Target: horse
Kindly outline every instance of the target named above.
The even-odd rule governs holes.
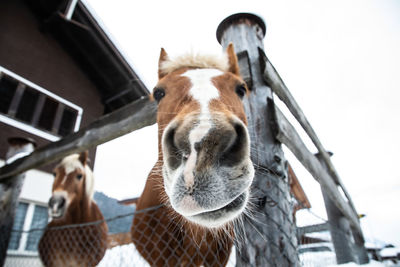
[[[239,72],[238,60],[231,43],[224,54],[218,57],[196,54],[191,54],[170,58],[165,50],[161,49],[158,66],[158,82],[149,99],[157,102],[158,146],[158,159],[147,179],[144,190],[137,204],[137,211],[131,227],[131,236],[136,248],[148,263],[152,266],[225,266],[228,261],[234,238],[233,226],[247,210],[249,203],[250,188],[254,175],[254,168],[250,156],[250,142],[243,102],[248,93],[248,89]],[[152,209],[146,212],[140,210]]]
[[[107,248],[107,239],[108,227],[99,208],[93,199],[94,187],[94,179],[93,174],[88,164],[88,151],[78,154],[74,154],[66,157],[55,167],[54,172],[55,179],[52,188],[52,195],[48,203],[49,215],[52,219],[46,228],[39,242],[38,247],[40,258],[44,265],[49,267],[60,266],[96,266],[103,257]]]

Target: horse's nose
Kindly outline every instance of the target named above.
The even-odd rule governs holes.
[[[60,210],[64,208],[66,201],[64,196],[62,196],[56,195],[51,197],[48,204],[50,209],[55,210]]]
[[[204,127],[201,127],[201,123],[183,123],[180,125],[172,125],[165,130],[163,141],[164,151],[168,166],[172,169],[176,169],[187,160],[193,171],[200,171],[205,170],[216,164],[227,166],[233,166],[239,163],[248,156],[249,150],[249,140],[247,130],[244,124],[239,121],[213,121]]]

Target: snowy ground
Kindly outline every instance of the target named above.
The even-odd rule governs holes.
[[[370,263],[362,265],[359,265],[354,263],[350,263],[338,265],[330,265],[329,267],[339,266],[342,267],[358,267],[363,266],[368,267],[366,266],[371,267],[377,267],[388,266],[383,263],[375,261],[370,261]],[[390,264],[389,266],[391,266]]]
[[[147,267],[151,267],[143,258],[136,249],[133,243],[121,246],[117,246],[111,249],[107,250],[105,255],[101,262],[99,263],[98,267],[120,267],[124,266]],[[235,248],[233,247],[229,260],[227,267],[234,267],[236,264]]]

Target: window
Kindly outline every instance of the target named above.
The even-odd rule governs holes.
[[[22,121],[27,123],[31,123],[36,106],[39,97],[39,93],[34,90],[33,89],[28,87],[29,88],[25,88],[19,101],[17,111],[15,117],[16,118]]]
[[[28,235],[27,241],[25,249],[29,251],[37,251],[37,247],[41,236],[42,236],[43,232],[43,228],[45,228],[47,224],[48,214],[47,207],[43,207],[41,206],[35,205],[34,212],[32,220],[30,227],[30,230],[34,229],[38,229],[37,230],[30,232]]]
[[[66,107],[63,112],[62,118],[61,120],[61,124],[59,128],[58,134],[62,136],[64,136],[68,133],[72,131],[74,126],[73,122],[73,118],[74,118],[78,115],[76,111],[76,110],[71,109]]]
[[[79,107],[56,95],[5,69],[0,66],[0,121],[10,124],[13,126],[30,132],[52,141],[56,141],[61,137],[68,135],[79,129],[80,122],[82,114],[82,108]]]
[[[40,239],[47,224],[48,218],[47,207],[38,205],[33,203],[28,203],[20,202],[17,209],[13,228],[8,249],[10,251],[21,253],[27,253],[31,252],[36,253],[38,248],[37,247]]]
[[[48,97],[47,96],[43,107],[38,124],[38,127],[45,130],[51,131],[55,117],[55,115],[57,111],[58,103],[52,99]],[[76,121],[76,117],[72,118],[71,117],[71,122],[75,122]],[[72,132],[73,128],[72,130],[64,135],[66,135]]]
[[[0,112],[2,113],[6,113],[9,109],[18,84],[14,79],[10,79],[9,77],[5,76],[0,79]]]
[[[23,228],[27,210],[28,206],[28,204],[24,203],[19,203],[16,213],[14,221],[14,224],[12,234],[10,240],[8,249],[14,250],[18,250],[19,246],[19,242],[21,238]]]

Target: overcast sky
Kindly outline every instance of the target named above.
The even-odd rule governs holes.
[[[238,12],[250,12],[258,14],[267,22],[267,32],[264,42],[267,55],[302,108],[326,149],[334,153],[332,160],[347,189],[350,193],[358,211],[367,215],[361,221],[366,237],[380,239],[400,246],[400,173],[398,169],[399,162],[400,110],[399,100],[400,92],[400,1],[379,0],[285,1],[208,1],[142,1],[138,2],[127,0],[86,0],[92,7],[150,90],[157,83],[157,62],[161,46],[171,54],[179,54],[192,49],[217,53],[222,50],[215,37],[216,28],[225,17]],[[116,198],[127,198],[139,195],[149,171],[157,158],[156,127],[152,126],[99,147],[96,160],[95,173],[97,181],[96,189]],[[326,218],[323,202],[318,185],[289,152],[287,157],[291,163],[313,206],[312,212],[317,215]],[[317,220],[308,212],[300,212],[299,224],[305,224]],[[306,141],[311,151],[316,152],[310,141]]]

